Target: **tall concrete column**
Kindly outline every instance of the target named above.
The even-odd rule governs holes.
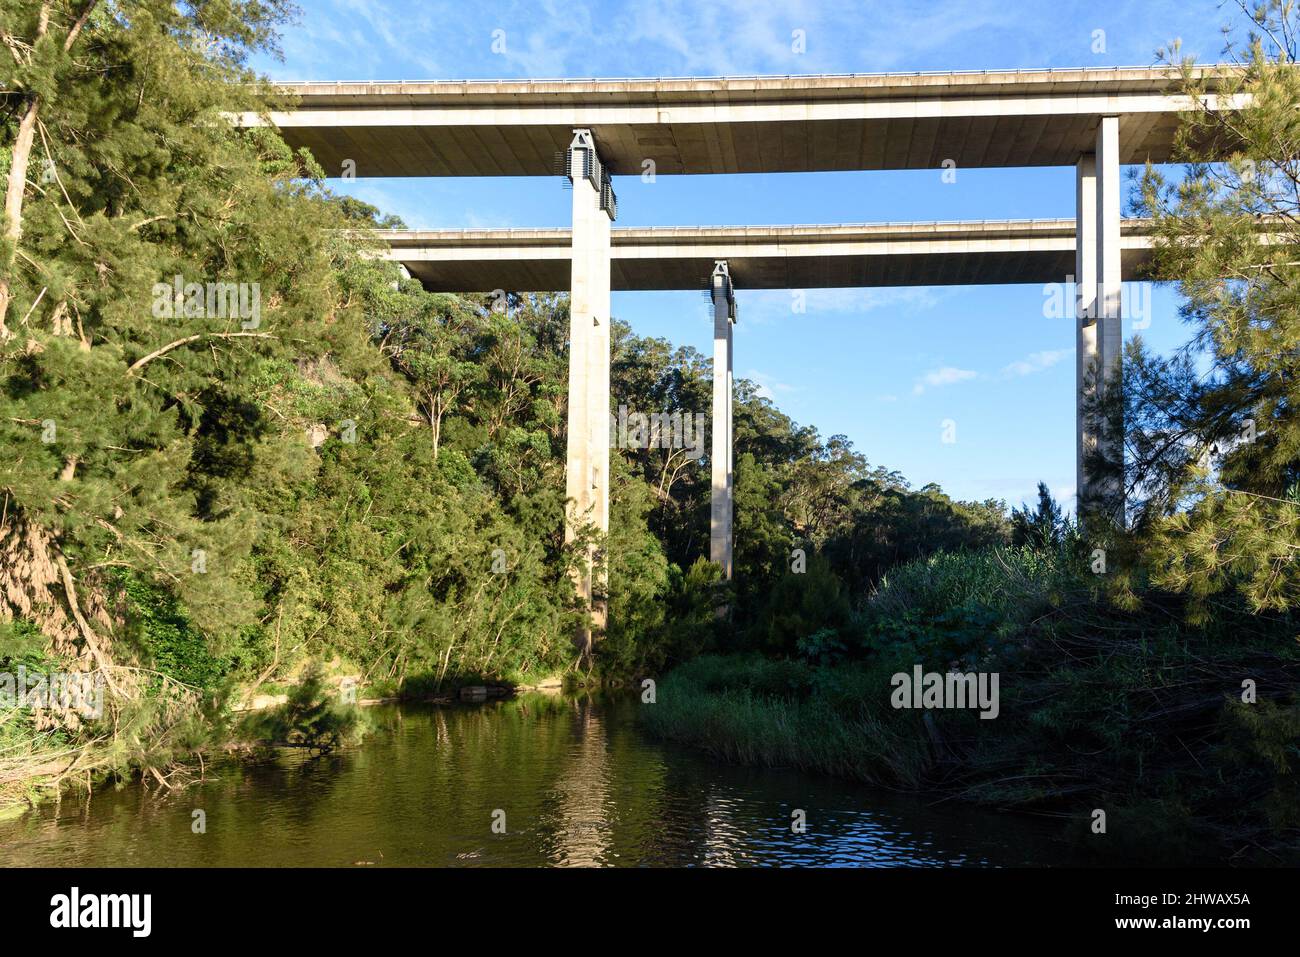
[[[590,129],[576,129],[565,160],[565,170],[572,184],[572,248],[570,350],[566,487],[566,541],[573,541],[583,528],[605,535],[609,525],[610,302],[610,224],[616,212],[610,176],[600,159]],[[589,654],[595,636],[606,626],[605,582],[601,556],[594,545],[588,548],[575,582],[580,596],[590,609],[592,628],[581,628],[577,642],[581,652]]]
[[[711,419],[711,479],[710,560],[722,566],[724,579],[731,579],[733,571],[733,412],[733,361],[732,332],[736,317],[734,290],[727,263],[719,260],[715,266],[710,282],[714,327],[712,414]]]
[[[1076,516],[1082,524],[1087,512],[1093,511],[1096,494],[1091,482],[1086,460],[1094,453],[1097,445],[1097,429],[1090,407],[1094,401],[1098,359],[1096,315],[1097,265],[1096,163],[1094,154],[1085,154],[1079,158],[1076,169],[1076,253],[1075,268],[1076,302]]]
[[[1110,473],[1123,466],[1123,424],[1101,420],[1095,409],[1097,401],[1106,397],[1109,389],[1120,387],[1122,364],[1121,190],[1119,156],[1119,117],[1103,117],[1098,124],[1095,154],[1081,156],[1077,168],[1076,192],[1077,369],[1077,446],[1076,469],[1079,519],[1085,522],[1088,514],[1098,514],[1122,522],[1124,502],[1122,476]],[[1092,467],[1099,456],[1110,466],[1103,475]]]
[[[1121,387],[1123,339],[1122,328],[1121,221],[1121,173],[1119,159],[1119,119],[1116,115],[1101,118],[1097,135],[1096,163],[1097,175],[1096,231],[1097,289],[1096,300],[1099,391],[1104,400]],[[1098,482],[1099,510],[1110,519],[1122,523],[1124,516],[1123,475],[1113,472],[1123,466],[1123,427],[1120,421],[1100,422],[1097,444],[1111,471]]]

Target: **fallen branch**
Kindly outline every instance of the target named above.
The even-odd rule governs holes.
[[[60,570],[65,591],[71,611],[86,643],[110,688],[118,697],[122,697],[122,691],[113,680],[110,669],[110,664],[100,650],[92,630],[81,612],[73,579],[64,556],[59,554],[56,560]]]

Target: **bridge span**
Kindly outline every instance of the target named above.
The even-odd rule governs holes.
[[[732,281],[741,289],[775,289],[1036,283],[1061,282],[1074,271],[1076,246],[1074,219],[768,226],[612,228],[610,239],[610,283],[612,291],[700,289],[717,261],[726,261]],[[400,263],[431,292],[540,292],[566,289],[572,270],[572,238],[568,228],[508,229],[379,230],[373,234],[387,245],[384,258]],[[1151,240],[1148,225],[1140,220],[1123,220],[1120,233],[1121,271],[1126,280],[1139,276],[1150,258]]]
[[[269,116],[292,147],[307,147],[332,176],[351,159],[359,176],[521,176],[554,174],[555,154],[567,151],[574,128],[590,128],[602,161],[617,174],[642,174],[649,159],[658,174],[688,174],[941,168],[946,159],[961,168],[1071,165],[1094,148],[1096,125],[1103,115],[1119,118],[1119,163],[1168,162],[1180,111],[1192,106],[1166,68],[1110,68],[744,77],[393,82],[302,82],[282,85],[294,102]],[[1227,67],[1206,69],[1211,95],[1217,97],[1214,81]],[[262,120],[250,113],[242,119],[251,125]]]

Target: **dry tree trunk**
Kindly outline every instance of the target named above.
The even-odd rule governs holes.
[[[111,634],[121,616],[110,607],[106,592],[93,581],[82,580],[80,599],[70,573],[64,574],[67,565],[54,533],[41,524],[29,520],[5,494],[5,505],[0,510],[0,621],[9,621],[17,617],[31,621],[50,642],[50,650],[59,657],[77,659],[88,669],[103,656],[104,663],[111,663],[107,654],[102,655],[97,635]]]
[[[28,169],[39,111],[40,97],[34,93],[29,95],[21,117],[11,156],[11,162],[7,180],[4,207],[4,238],[6,245],[5,261],[0,271],[0,343],[11,337],[4,321],[12,298],[10,275],[16,261],[17,249],[22,233],[22,210]],[[50,15],[51,3],[47,0],[41,6],[35,42],[39,42],[47,32]]]
[[[55,654],[62,656],[78,656],[79,631],[57,593],[62,590],[61,576],[51,538],[43,529],[11,513],[0,526],[0,621],[20,617],[34,622],[50,641]]]

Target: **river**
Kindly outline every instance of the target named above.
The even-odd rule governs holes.
[[[794,770],[734,767],[649,738],[636,722],[636,697],[596,698],[533,694],[475,706],[380,706],[367,710],[375,728],[362,745],[316,758],[288,748],[258,763],[230,760],[209,762],[203,779],[183,790],[160,792],[135,782],[43,806],[16,820],[0,821],[0,858],[5,866],[756,866],[1006,866],[1058,863],[1067,859],[1054,826],[946,802],[941,804]],[[791,829],[802,810],[804,831]]]

